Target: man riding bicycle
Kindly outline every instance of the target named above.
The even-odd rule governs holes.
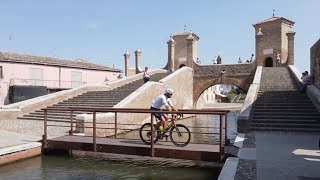
[[[165,90],[165,93],[159,96],[153,100],[150,110],[160,110],[163,105],[165,106],[168,111],[177,111],[177,109],[175,109],[172,102],[170,98],[171,98],[173,94],[173,90],[169,88]],[[156,118],[160,120],[155,127],[157,128],[155,129],[159,129],[160,126],[167,127],[169,117],[164,113],[160,112],[154,112],[156,113],[152,113]],[[175,126],[175,122],[173,122],[174,127]]]

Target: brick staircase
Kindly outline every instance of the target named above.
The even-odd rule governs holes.
[[[287,67],[264,67],[262,71],[261,81],[257,99],[254,105],[251,126],[251,130],[292,131],[320,132],[320,114],[307,95],[306,93],[297,93],[297,84],[292,75]]]
[[[128,96],[144,84],[144,82],[141,77],[141,79],[122,86],[117,88],[110,91],[93,91],[85,93],[67,100],[58,103],[47,107],[50,108],[59,108],[82,107],[112,107],[119,103],[122,100]],[[48,111],[47,115],[48,121],[53,121],[57,122],[66,121],[70,121],[71,114],[69,112],[56,110],[57,111]],[[37,110],[36,111],[22,116],[17,119],[38,120],[44,120],[44,110]],[[168,75],[168,73],[158,73],[150,76],[150,81],[158,81]],[[87,112],[74,112],[73,115],[75,118],[77,114],[89,113]]]

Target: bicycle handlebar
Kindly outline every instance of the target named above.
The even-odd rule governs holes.
[[[183,115],[184,114],[179,113],[177,114],[173,114],[172,113],[171,118],[175,120],[177,119],[178,120],[182,119]]]

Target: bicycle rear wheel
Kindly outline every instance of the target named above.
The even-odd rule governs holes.
[[[172,143],[177,146],[182,147],[186,146],[190,142],[191,138],[191,134],[189,129],[184,125],[180,124],[176,124],[176,127],[172,127],[170,130],[170,138]]]
[[[141,140],[146,144],[149,145],[151,144],[151,123],[146,123],[142,125],[139,132]],[[155,144],[158,140],[158,134],[156,129],[154,125],[153,124],[154,132],[154,142]]]

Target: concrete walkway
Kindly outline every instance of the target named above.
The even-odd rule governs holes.
[[[235,174],[234,179],[238,180],[242,179],[275,180],[320,180],[320,151],[318,145],[320,137],[320,133],[318,134],[301,133],[293,132],[253,132],[246,134],[244,141],[243,146],[238,155],[239,159],[239,163],[237,165],[237,170]],[[225,179],[221,177],[220,179]]]
[[[31,142],[36,142],[42,139],[42,137],[40,136],[31,135],[19,133],[4,130],[0,130],[0,149],[7,148],[9,147],[16,146],[24,144],[33,143]]]
[[[318,144],[320,138],[320,134],[317,135],[304,133],[276,133],[260,132],[256,132],[256,159],[257,179],[265,180],[274,179],[272,180],[282,179],[295,180],[320,178],[320,152]]]

